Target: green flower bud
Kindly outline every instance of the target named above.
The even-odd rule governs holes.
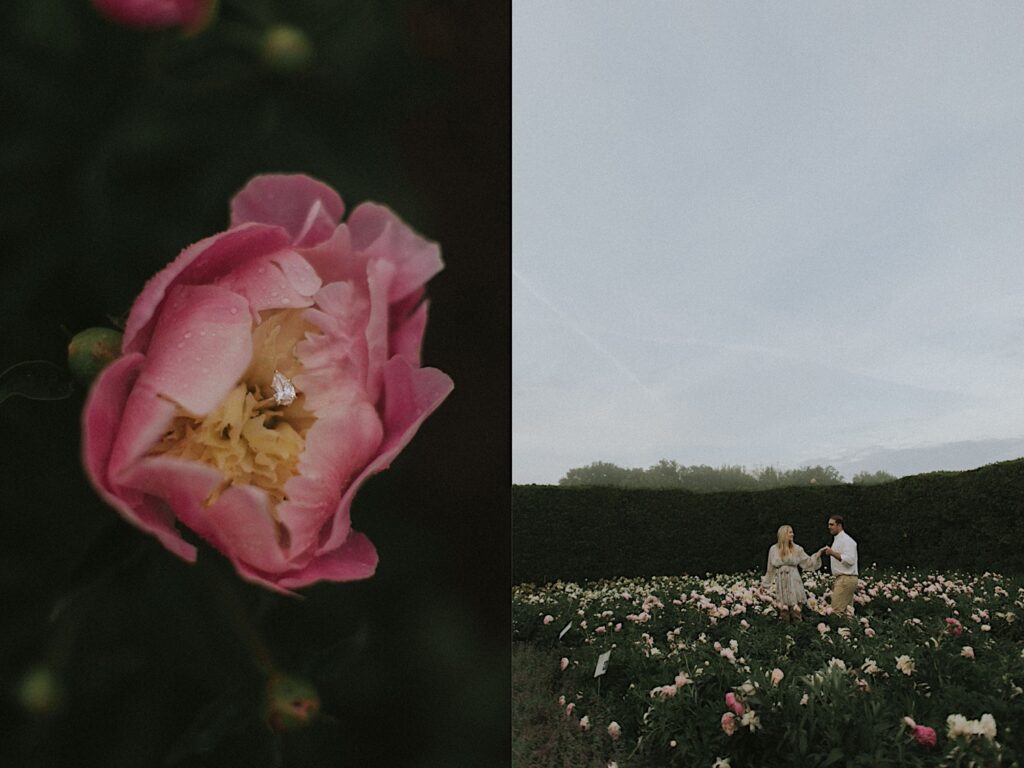
[[[42,715],[51,714],[60,709],[64,700],[63,686],[53,671],[46,667],[38,667],[28,671],[22,678],[17,689],[17,698],[22,707],[31,714]]]
[[[305,69],[312,58],[313,50],[312,44],[304,32],[294,27],[283,25],[277,25],[268,29],[263,36],[261,43],[261,53],[263,60],[270,68],[283,72],[299,72]]]
[[[77,380],[87,385],[110,363],[117,359],[121,354],[122,333],[112,329],[96,327],[84,330],[73,337],[68,347],[69,368]]]
[[[320,710],[320,700],[316,689],[307,681],[281,674],[275,674],[267,682],[266,721],[274,731],[285,732],[308,725]]]

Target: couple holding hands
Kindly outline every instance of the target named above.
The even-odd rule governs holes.
[[[791,526],[783,525],[778,530],[778,541],[769,550],[767,571],[762,580],[762,586],[774,586],[775,601],[782,619],[789,621],[794,618],[800,618],[802,604],[808,602],[799,568],[809,571],[820,569],[822,555],[829,556],[834,580],[831,599],[832,612],[841,614],[852,613],[852,601],[858,580],[857,542],[845,532],[843,518],[839,514],[828,518],[828,530],[834,538],[831,546],[823,547],[810,556],[802,547],[794,543],[794,534]]]

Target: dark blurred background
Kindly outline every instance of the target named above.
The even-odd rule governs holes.
[[[203,547],[198,566],[188,566],[121,520],[89,488],[79,464],[81,387],[61,401],[7,400],[1,404],[0,589],[0,766],[486,766],[508,763],[510,523],[510,8],[504,3],[326,0],[222,1],[215,22],[199,35],[126,29],[100,16],[86,0],[5,0],[0,9],[0,305],[3,335],[0,370],[29,359],[64,364],[69,333],[124,317],[143,283],[188,244],[227,227],[229,199],[253,174],[303,171],[336,187],[350,209],[366,199],[386,203],[423,235],[440,242],[447,269],[430,283],[431,317],[422,357],[454,378],[456,389],[397,461],[360,491],[353,508],[353,527],[369,535],[381,554],[378,574],[364,583],[314,585],[300,602],[241,582],[219,554]],[[239,604],[279,667],[314,683],[326,715],[304,729],[276,735],[263,724],[261,673],[229,607]],[[283,23],[305,34],[311,54],[267,55],[265,32]]]

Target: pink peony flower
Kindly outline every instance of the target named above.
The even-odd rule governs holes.
[[[554,617],[551,615],[545,615],[543,618],[543,623],[544,625],[548,625],[550,624],[554,621]]]
[[[779,668],[774,668],[771,673],[770,680],[772,686],[776,688],[784,677],[784,672]]]
[[[378,555],[367,537],[351,529],[349,511],[356,490],[372,475],[386,468],[453,387],[450,378],[436,369],[420,367],[419,350],[426,323],[425,282],[443,267],[437,246],[417,236],[386,207],[363,203],[340,225],[344,204],[331,188],[304,175],[256,176],[231,202],[231,229],[192,245],[147,283],[131,309],[123,339],[123,356],[103,370],[92,386],[83,413],[83,461],[93,487],[129,522],[158,538],[169,551],[192,562],[197,550],[183,539],[176,524],[186,526],[229,558],[242,578],[284,593],[316,582],[363,579],[374,574]]]
[[[936,746],[937,740],[936,733],[934,729],[930,727],[920,725],[916,725],[913,729],[913,735],[918,744],[930,749]]]
[[[725,693],[725,701],[728,708],[737,715],[743,715],[745,711],[745,707],[739,699],[731,692]]]
[[[94,6],[103,14],[114,21],[126,26],[142,28],[164,28],[177,26],[191,28],[201,26],[213,10],[215,0],[93,0]]]
[[[737,726],[736,721],[736,717],[733,712],[727,712],[722,714],[721,723],[721,727],[726,734],[730,736],[735,732]]]
[[[945,618],[946,628],[946,632],[952,636],[956,637],[962,635],[962,626],[960,621],[954,618]]]
[[[619,739],[621,735],[621,727],[617,722],[613,721],[608,724],[607,730],[610,737],[613,741]]]
[[[560,660],[560,667],[561,671],[565,671],[569,665],[569,661],[567,657],[562,657]]]

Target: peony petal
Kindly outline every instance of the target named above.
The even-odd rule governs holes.
[[[275,573],[287,570],[290,566],[285,556],[278,538],[279,531],[271,513],[269,500],[265,492],[253,486],[241,485],[230,487],[222,493],[215,503],[205,510],[212,538],[217,548],[236,562],[242,562],[260,571]]]
[[[214,544],[214,535],[206,514],[204,503],[222,483],[224,479],[220,471],[209,465],[198,462],[171,456],[155,456],[141,459],[125,469],[120,478],[122,485],[160,499],[170,508],[178,519],[203,538]]]
[[[277,512],[280,520],[288,528],[290,536],[290,556],[293,560],[305,553],[312,555],[322,528],[336,510],[342,491],[377,453],[383,436],[383,428],[379,417],[372,405],[364,401],[330,412],[317,414],[317,420],[306,435],[305,448],[299,462],[298,475],[287,482],[285,489],[288,499],[278,505]]]
[[[312,297],[322,288],[323,282],[311,264],[298,253],[292,250],[285,250],[274,255],[272,259],[279,267],[295,291],[304,296]]]
[[[174,403],[160,397],[146,387],[137,384],[130,394],[124,407],[120,425],[108,463],[108,475],[113,483],[120,483],[123,472],[141,457],[158,441],[163,437],[174,418],[178,409]]]
[[[258,258],[237,267],[218,281],[219,285],[245,297],[254,314],[267,309],[290,308],[300,308],[312,306],[314,302],[312,296],[320,289],[320,280],[313,268],[299,255],[291,251],[281,251],[271,255]]]
[[[349,512],[351,503],[358,489],[365,480],[388,467],[392,461],[409,442],[423,421],[434,411],[453,389],[453,382],[446,374],[434,368],[414,368],[402,357],[394,357],[384,366],[384,438],[376,457],[349,486],[335,511],[330,533],[319,552],[327,552],[340,545],[348,535],[350,528]]]
[[[90,482],[102,498],[132,524],[159,539],[166,548],[186,561],[193,562],[196,558],[196,549],[182,539],[174,524],[174,515],[136,492],[126,492],[110,482],[107,470],[125,403],[143,365],[143,355],[136,354],[123,356],[104,369],[92,386],[83,410],[83,462]]]
[[[348,537],[340,547],[319,556],[302,569],[282,576],[275,582],[281,587],[294,589],[306,586],[321,580],[336,581],[350,581],[364,579],[374,575],[378,562],[378,557],[375,547],[365,535],[351,530]]]
[[[368,350],[366,389],[372,402],[377,402],[380,395],[382,368],[389,357],[388,342],[389,306],[387,300],[389,288],[395,278],[395,267],[391,262],[375,257],[368,265],[367,274],[367,281],[370,303],[370,311],[364,331]]]
[[[392,356],[401,356],[413,366],[419,367],[421,359],[421,348],[427,322],[428,308],[429,302],[423,300],[413,313],[400,322],[395,322],[395,312],[392,313],[392,329],[389,339],[389,348]]]
[[[354,279],[365,280],[366,255],[355,252],[352,248],[350,232],[346,224],[340,224],[328,239],[313,246],[298,249],[300,254],[317,272],[324,284],[349,281]]]
[[[289,242],[287,234],[281,227],[249,224],[205,239],[187,248],[169,265],[148,281],[133,305],[127,321],[122,346],[125,353],[144,352],[149,344],[156,318],[169,289],[176,284],[201,284],[215,282],[229,274],[234,269],[262,256],[272,254],[285,248]]]
[[[283,227],[288,233],[292,242],[297,245],[310,246],[328,240],[344,213],[344,205],[339,195],[332,189],[321,182],[301,174],[262,175],[253,178],[231,201],[231,226],[252,222],[273,224]]]
[[[396,268],[395,278],[390,282],[387,299],[390,304],[396,303],[422,286],[443,268],[439,246],[418,235],[386,207],[371,203],[363,203],[354,210],[348,220],[352,246],[355,250],[364,252],[371,260],[376,257],[391,262]]]
[[[244,298],[233,292],[215,285],[181,285],[171,290],[153,334],[144,367],[137,386],[156,396],[165,396],[195,416],[205,415],[214,409],[237,383],[249,365],[252,355],[252,328],[247,303]]]

